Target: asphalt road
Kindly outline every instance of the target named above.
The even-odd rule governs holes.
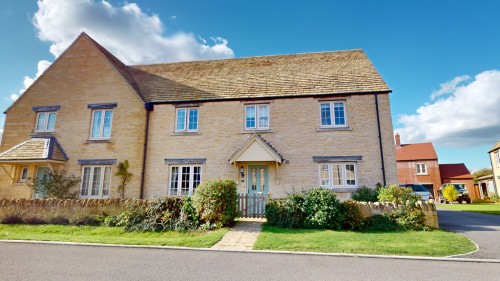
[[[440,227],[457,233],[467,237],[479,245],[479,251],[475,253],[459,256],[462,258],[495,259],[500,259],[500,215],[493,215],[469,212],[446,210],[441,210],[438,205],[438,218]],[[500,281],[500,276],[496,279]]]
[[[500,275],[500,265],[496,263],[481,263],[449,261],[410,260],[392,259],[325,256],[239,252],[132,248],[88,246],[12,243],[0,242],[0,280],[119,280],[302,280],[406,280],[455,280],[477,280],[479,273],[481,280],[497,280]]]

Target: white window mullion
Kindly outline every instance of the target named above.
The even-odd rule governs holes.
[[[189,182],[189,189],[188,194],[191,195],[192,195],[193,190],[194,174],[194,167],[192,166],[191,165],[189,171],[190,169]]]
[[[100,166],[101,168],[101,172],[102,170],[100,177],[99,190],[98,197],[102,197],[103,190],[104,184],[105,167],[104,166]]]

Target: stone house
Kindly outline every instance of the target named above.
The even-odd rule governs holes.
[[[83,32],[64,53],[6,111],[6,119],[0,151],[0,197],[33,197],[25,183],[36,177],[42,177],[51,169],[62,169],[81,178],[79,193],[81,198],[117,197],[118,178],[114,175],[117,163],[128,159],[133,176],[125,191],[125,197],[149,198],[158,196],[191,194],[203,180],[223,177],[237,180],[239,192],[282,195],[288,192],[319,186],[330,188],[346,199],[356,187],[396,183],[397,179],[389,96],[391,91],[362,50],[356,50],[190,62],[127,66]]]
[[[441,184],[441,176],[438,161],[438,157],[432,143],[429,142],[425,143],[401,144],[400,135],[395,135],[397,170],[399,184],[405,184],[418,183],[423,185],[437,199],[437,191]]]
[[[491,191],[487,193],[495,193],[499,195],[500,195],[500,141],[499,141],[488,151],[490,159],[493,175],[492,181],[494,185],[489,185],[489,186],[488,190]]]

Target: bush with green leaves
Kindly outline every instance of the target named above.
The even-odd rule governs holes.
[[[447,201],[448,202],[452,202],[456,200],[458,198],[459,194],[454,185],[451,184],[446,186],[443,188],[442,193],[445,198]]]
[[[401,206],[396,210],[390,213],[384,214],[391,219],[395,221],[396,224],[400,226],[401,229],[406,230],[425,230],[429,228],[425,226],[425,216],[422,211],[422,210],[412,206],[408,205],[409,206]]]
[[[492,194],[490,198],[492,201],[496,202],[500,202],[500,196],[497,194]]]
[[[375,189],[364,186],[360,187],[358,187],[355,191],[351,193],[351,197],[354,201],[363,202],[377,202],[378,200],[379,188],[375,188]]]
[[[421,200],[421,197],[413,192],[412,188],[401,187],[397,185],[391,185],[380,188],[378,198],[378,202],[395,202],[401,204],[401,203],[405,204],[408,200],[412,204],[416,203],[417,201]]]
[[[358,230],[362,229],[364,223],[364,219],[360,209],[356,203],[351,201],[340,202],[340,206],[341,217],[343,218],[342,225],[342,229],[347,230]]]
[[[292,228],[310,228],[333,229],[342,229],[343,223],[343,214],[340,209],[340,204],[334,193],[330,189],[314,188],[298,193],[289,193],[285,198],[268,200],[266,207],[266,216],[268,225]]]
[[[215,179],[213,180],[205,181],[198,186],[193,197],[194,205],[198,212],[202,224],[217,227],[233,225],[239,214],[237,205],[238,201],[237,186],[236,182],[234,180],[226,179]]]
[[[76,198],[78,192],[74,191],[72,193],[71,189],[77,185],[81,180],[73,175],[67,176],[65,170],[51,170],[42,178],[36,178],[30,183],[28,185],[34,192],[38,197],[43,198],[54,198],[69,199]]]

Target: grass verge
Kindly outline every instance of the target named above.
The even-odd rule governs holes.
[[[500,215],[500,204],[498,203],[482,203],[480,204],[439,204],[438,206],[443,209],[454,210],[473,212],[483,213],[488,214]]]
[[[227,228],[211,231],[199,231],[185,232],[169,231],[160,233],[154,232],[124,232],[122,228],[118,227],[104,227],[52,225],[10,225],[0,224],[0,239],[9,240],[23,240],[56,241],[91,243],[138,245],[175,246],[194,247],[199,248],[210,247],[217,243],[228,230]]]
[[[398,255],[421,256],[429,256],[440,257],[460,254],[472,251],[476,249],[474,244],[466,238],[453,233],[440,230],[428,231],[408,231],[386,232],[363,232],[320,230],[288,229],[276,227],[264,226],[254,246],[254,250],[273,250],[340,253],[362,254]]]

